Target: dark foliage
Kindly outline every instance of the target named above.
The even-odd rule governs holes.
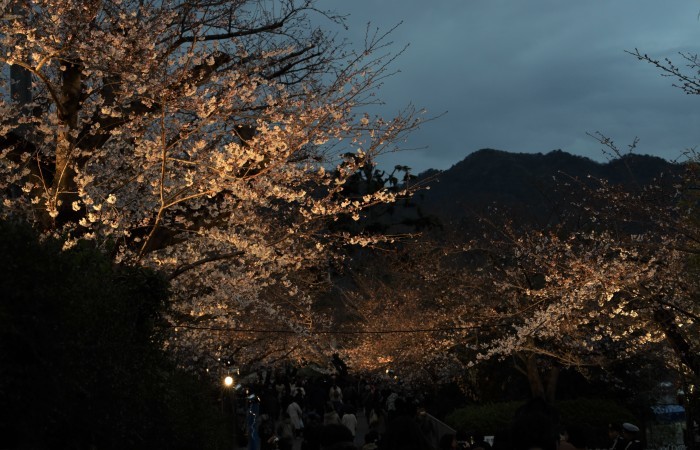
[[[142,269],[117,267],[86,242],[68,251],[61,251],[62,244],[54,239],[40,242],[31,229],[10,223],[0,223],[0,291],[2,295],[0,306],[0,404],[5,415],[0,421],[0,448],[95,448],[99,449],[136,448],[205,448],[215,440],[216,417],[211,395],[195,380],[175,369],[161,352],[161,342],[156,332],[159,316],[166,306],[168,284],[156,274]]]
[[[543,406],[541,400],[532,400],[536,404],[524,407],[522,402],[507,402],[468,406],[455,411],[446,418],[447,423],[458,429],[479,430],[485,434],[503,436],[513,434],[521,439],[520,445],[529,439],[538,439],[549,434],[558,435],[559,429],[564,428],[575,434],[583,432],[588,448],[604,448],[608,446],[607,428],[609,423],[640,422],[631,411],[617,402],[608,399],[592,398],[579,398],[579,399],[556,402],[556,410]],[[549,428],[541,429],[541,424],[549,424]],[[513,447],[517,446],[518,442],[513,442]],[[530,430],[535,434],[530,436]]]

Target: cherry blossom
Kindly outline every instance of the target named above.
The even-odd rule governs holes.
[[[366,245],[383,237],[330,233],[328,225],[342,215],[357,218],[371,205],[392,201],[395,194],[381,190],[348,203],[341,194],[346,180],[382,152],[395,150],[408,132],[420,124],[420,114],[410,106],[389,121],[363,113],[363,108],[376,101],[376,89],[394,56],[386,53],[387,34],[369,34],[365,48],[355,52],[311,23],[343,21],[339,16],[319,10],[312,0],[253,1],[185,0],[12,0],[2,5],[16,14],[0,20],[0,60],[17,76],[2,82],[0,135],[3,139],[0,184],[3,194],[2,216],[26,219],[49,235],[63,237],[66,249],[85,238],[113,256],[116,263],[141,265],[162,271],[172,282],[169,347],[174,354],[209,355],[255,343],[241,361],[287,353],[285,336],[235,332],[244,329],[278,329],[299,334],[299,347],[314,352],[320,341],[303,333],[319,323],[313,312],[308,270],[323,271],[338,247],[349,241]],[[21,87],[29,79],[29,90]]]

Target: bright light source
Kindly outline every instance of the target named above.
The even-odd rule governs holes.
[[[233,381],[233,377],[229,376],[226,376],[224,380],[224,384],[229,387],[233,385],[234,379]]]

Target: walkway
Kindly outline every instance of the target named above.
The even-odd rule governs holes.
[[[368,429],[368,424],[363,411],[361,410],[356,413],[357,421],[358,421],[357,426],[355,440],[354,442],[356,447],[359,449],[364,445],[364,437]],[[300,438],[295,439],[293,450],[301,450],[302,439]]]
[[[364,439],[369,427],[366,418],[362,409],[360,409],[356,415],[358,421],[355,439],[354,442],[355,446],[359,449],[365,444]],[[444,434],[453,433],[456,431],[448,426],[448,425],[429,415],[435,426],[436,433],[435,438],[436,440],[433,445],[437,448],[437,440]],[[301,450],[301,447],[303,439],[300,437],[295,439],[294,443],[293,450]],[[248,450],[247,447],[237,447],[236,450]]]

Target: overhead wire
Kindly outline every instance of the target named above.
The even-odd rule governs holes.
[[[467,331],[482,328],[478,326],[462,327],[428,328],[394,329],[388,330],[310,330],[298,331],[286,329],[245,328],[225,327],[210,327],[187,325],[171,325],[170,328],[179,328],[191,330],[212,331],[258,334],[259,333],[282,334],[377,334],[396,334],[419,333],[432,333],[462,331]]]

